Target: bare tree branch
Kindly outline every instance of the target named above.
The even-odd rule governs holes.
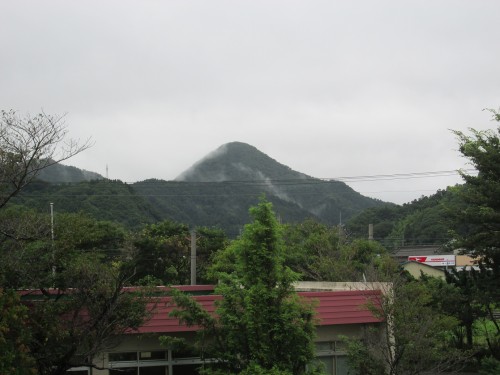
[[[0,208],[6,205],[8,201],[16,195],[37,176],[41,170],[77,155],[91,146],[90,138],[81,143],[77,140],[67,138],[68,130],[63,116],[55,115],[48,115],[43,112],[35,116],[28,115],[22,116],[13,110],[7,111],[1,110],[0,115]]]

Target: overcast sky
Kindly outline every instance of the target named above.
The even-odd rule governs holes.
[[[1,1],[0,7],[0,108],[35,113],[65,114],[71,137],[82,139],[92,137],[94,146],[67,163],[105,175],[108,164],[109,178],[136,181],[152,177],[171,180],[214,149],[227,142],[239,141],[251,144],[279,162],[314,177],[327,178],[456,170],[466,165],[457,151],[457,142],[450,130],[483,129],[496,127],[483,108],[500,108],[500,0],[334,1],[248,0],[88,1]],[[398,203],[407,202],[460,181],[457,176],[366,181],[349,184],[362,194]]]

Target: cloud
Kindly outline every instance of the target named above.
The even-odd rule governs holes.
[[[496,19],[500,8],[499,1],[438,0],[433,2],[384,0],[380,1],[239,1],[203,0],[74,2],[25,0],[0,4],[1,44],[4,52],[0,57],[0,101],[5,109],[36,112],[43,108],[47,113],[66,114],[72,135],[84,139],[91,135],[97,144],[92,149],[70,161],[77,166],[103,174],[108,163],[111,177],[131,181],[151,178],[173,179],[221,144],[236,140],[249,143],[281,162],[301,172],[318,177],[395,173],[459,168],[464,163],[456,151],[456,141],[448,129],[485,128],[493,126],[481,108],[500,106],[500,73],[498,69],[500,26]],[[402,202],[416,197],[419,184],[426,192],[445,187],[437,179],[425,186],[416,180],[409,188],[401,181],[374,190],[411,190],[406,195],[384,194],[384,199]]]

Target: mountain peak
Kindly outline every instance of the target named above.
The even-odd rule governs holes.
[[[248,181],[272,179],[287,179],[308,178],[304,174],[294,171],[288,167],[278,162],[251,145],[241,142],[230,142],[223,145],[210,153],[176,178],[179,181],[198,181],[211,182],[234,181]]]

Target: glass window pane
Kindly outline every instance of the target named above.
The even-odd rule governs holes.
[[[168,352],[162,351],[153,351],[151,352],[141,352],[140,355],[140,359],[143,360],[151,360],[164,359],[168,358],[167,353]]]
[[[109,360],[110,362],[117,361],[136,361],[137,359],[137,352],[126,352],[122,353],[109,353]]]
[[[140,367],[139,371],[139,375],[168,375],[168,367],[166,366],[154,366],[152,367]]]
[[[173,375],[199,375],[198,368],[200,368],[200,365],[176,365],[174,366],[173,367]]]
[[[347,356],[337,356],[336,359],[336,368],[337,370],[336,375],[348,375],[348,371],[349,369],[348,365]]]
[[[336,341],[335,344],[335,351],[346,351],[347,349],[347,344],[343,341]]]
[[[109,375],[138,375],[138,368],[136,367],[127,368],[111,369],[109,371]]]
[[[329,351],[333,349],[332,346],[333,343],[331,342],[316,342],[315,344],[317,352],[318,351]]]

